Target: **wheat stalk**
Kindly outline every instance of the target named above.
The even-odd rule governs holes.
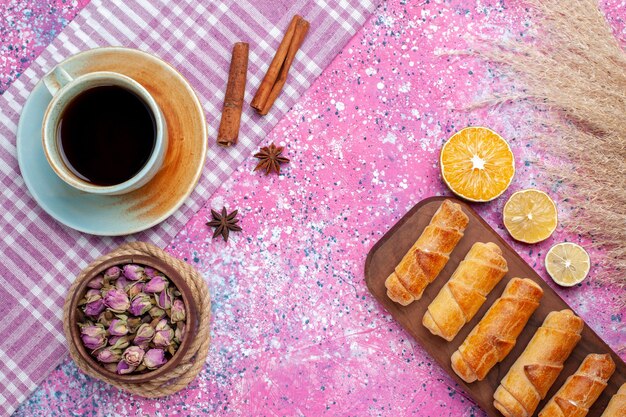
[[[596,280],[624,289],[626,285],[626,55],[620,46],[621,39],[616,38],[595,0],[529,0],[537,12],[537,20],[540,31],[532,40],[523,42],[505,41],[496,44],[477,41],[474,53],[490,61],[501,64],[504,71],[524,86],[524,93],[506,94],[476,104],[495,104],[523,98],[532,98],[547,109],[549,116],[541,122],[545,127],[533,140],[545,150],[557,158],[561,163],[541,165],[547,173],[562,181],[576,209],[564,225],[572,230],[589,236],[594,244],[603,248],[605,254],[594,274]],[[620,309],[626,306],[625,291],[621,291]]]

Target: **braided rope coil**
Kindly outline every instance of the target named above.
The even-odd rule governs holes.
[[[89,264],[76,279],[70,288],[65,301],[63,326],[68,345],[70,355],[80,369],[87,375],[104,381],[118,388],[143,397],[152,398],[167,396],[183,389],[196,377],[201,370],[207,356],[210,343],[210,295],[206,284],[202,276],[190,265],[173,257],[154,245],[142,242],[132,242],[121,246],[112,252],[98,258]],[[69,310],[72,296],[82,281],[86,279],[88,271],[107,260],[122,255],[150,255],[165,261],[180,274],[189,287],[197,307],[198,323],[197,332],[194,336],[188,351],[177,366],[165,374],[146,382],[138,383],[129,383],[113,380],[103,375],[94,372],[80,355],[72,340],[70,329]]]

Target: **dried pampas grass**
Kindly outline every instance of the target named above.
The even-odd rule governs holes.
[[[562,163],[542,164],[546,172],[561,180],[575,209],[573,215],[564,222],[567,227],[591,237],[595,245],[602,247],[606,256],[593,271],[596,280],[624,289],[626,272],[626,56],[595,0],[529,0],[537,12],[538,34],[528,42],[504,41],[496,45],[479,41],[475,53],[493,62],[503,64],[502,69],[522,85],[524,93],[497,95],[488,104],[500,104],[507,101],[529,98],[548,110],[546,120],[540,120],[544,130],[533,140]],[[626,291],[622,291],[622,307],[626,306]]]

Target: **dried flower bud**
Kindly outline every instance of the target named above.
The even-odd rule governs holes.
[[[82,305],[101,299],[101,294],[100,290],[96,289],[90,289],[85,292],[83,298],[79,301],[78,305]]]
[[[126,291],[126,288],[128,284],[132,282],[124,277],[125,276],[121,276],[116,280],[115,285],[115,287],[122,290]]]
[[[144,323],[138,328],[135,336],[134,343],[139,346],[147,347],[148,343],[152,341],[152,340],[155,335],[155,330],[150,324]]]
[[[180,321],[184,321],[186,317],[185,309],[185,305],[181,299],[175,299],[172,304],[171,313],[170,315],[172,323],[175,323]]]
[[[146,276],[144,272],[144,268],[138,265],[132,264],[128,264],[123,267],[123,273],[126,278],[133,281],[144,279]]]
[[[104,326],[107,327],[110,325],[111,320],[115,317],[113,313],[113,312],[106,310],[100,314],[97,321]]]
[[[144,287],[144,292],[149,293],[155,293],[162,292],[166,288],[169,283],[167,279],[162,276],[158,275],[155,276],[146,283]]]
[[[151,297],[144,293],[138,293],[133,299],[130,306],[129,310],[131,314],[135,316],[139,316],[144,314],[151,309],[153,305],[152,302]]]
[[[96,317],[97,316],[103,312],[105,308],[104,302],[101,298],[94,301],[88,303],[84,306],[83,310],[85,314],[92,317]]]
[[[122,360],[132,367],[136,367],[140,365],[144,357],[144,351],[141,347],[135,346],[130,346],[124,350],[122,356]]]
[[[162,317],[166,314],[165,310],[162,309],[157,306],[155,306],[151,308],[148,313],[153,318],[158,318]]]
[[[130,337],[128,336],[114,336],[109,339],[110,347],[113,349],[119,350],[124,349],[128,347],[130,343]]]
[[[107,269],[104,274],[104,277],[110,279],[116,279],[120,277],[121,271],[119,267],[115,266],[114,266]]]
[[[88,320],[85,320],[77,322],[77,326],[81,329],[85,327],[93,326],[94,324],[90,319],[86,319]]]
[[[159,324],[161,320],[167,320],[165,319],[158,318],[154,318],[149,322],[152,327],[156,329],[157,325]]]
[[[123,336],[127,334],[129,330],[127,326],[127,316],[121,315],[111,321],[108,329],[110,335],[115,336]]]
[[[128,295],[131,299],[140,293],[141,293],[145,285],[141,282],[136,281],[126,286],[126,290]]]
[[[143,362],[148,369],[152,370],[160,367],[168,361],[165,359],[164,350],[162,349],[150,349],[145,353],[144,357]]]
[[[104,302],[107,307],[113,312],[122,313],[126,311],[130,306],[130,302],[127,294],[123,291],[117,288],[112,288],[106,292],[104,298]]]
[[[183,322],[178,322],[177,325],[175,332],[175,341],[180,344],[183,342],[185,336],[186,330],[186,328]]]
[[[121,271],[119,267],[116,266],[108,268],[104,273],[103,276],[103,290],[107,290],[111,288],[111,287],[115,285],[115,281],[119,278]]]
[[[167,310],[171,308],[171,296],[170,292],[168,288],[167,288],[157,295],[156,293],[155,295],[155,299],[158,306],[163,309]]]
[[[91,350],[95,350],[100,348],[106,346],[107,342],[106,336],[106,332],[103,326],[99,324],[94,325],[86,325],[81,327],[81,338],[85,347]]]
[[[116,372],[121,375],[126,374],[132,373],[136,368],[135,366],[131,366],[127,364],[124,360],[121,360],[117,365]]]
[[[137,329],[142,323],[142,318],[138,317],[129,317],[127,321],[127,326],[129,330],[129,332],[134,333]]]
[[[87,283],[87,287],[93,289],[101,289],[103,285],[103,276],[101,275],[97,275],[96,277],[92,279]]]
[[[169,328],[171,328],[170,327],[166,318],[159,320],[154,326],[154,327],[156,331],[165,330]]]
[[[171,327],[167,319],[161,319],[155,326],[156,333],[153,342],[157,347],[161,347],[165,348],[172,344],[174,340],[174,331]]]
[[[144,272],[146,275],[147,276],[151,278],[159,274],[159,271],[151,267],[144,267]]]
[[[121,351],[117,349],[114,349],[110,347],[106,347],[108,348],[103,349],[97,354],[97,358],[99,362],[106,363],[117,363],[121,358]]]
[[[169,327],[166,329],[156,331],[153,342],[156,347],[167,348],[171,343],[174,335],[174,331]]]

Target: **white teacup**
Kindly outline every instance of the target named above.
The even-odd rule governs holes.
[[[165,119],[157,103],[147,90],[140,84],[128,76],[112,72],[93,72],[73,78],[62,66],[57,66],[48,74],[44,77],[43,82],[53,97],[46,110],[43,121],[42,130],[43,148],[47,159],[54,172],[65,182],[71,186],[84,192],[103,195],[117,195],[127,193],[139,188],[152,179],[162,166],[167,149],[168,139]],[[78,95],[87,90],[98,86],[119,86],[135,94],[144,101],[151,112],[155,123],[155,138],[153,150],[144,166],[133,177],[119,184],[102,186],[90,183],[76,175],[65,163],[63,157],[58,136],[59,123],[65,109]]]

